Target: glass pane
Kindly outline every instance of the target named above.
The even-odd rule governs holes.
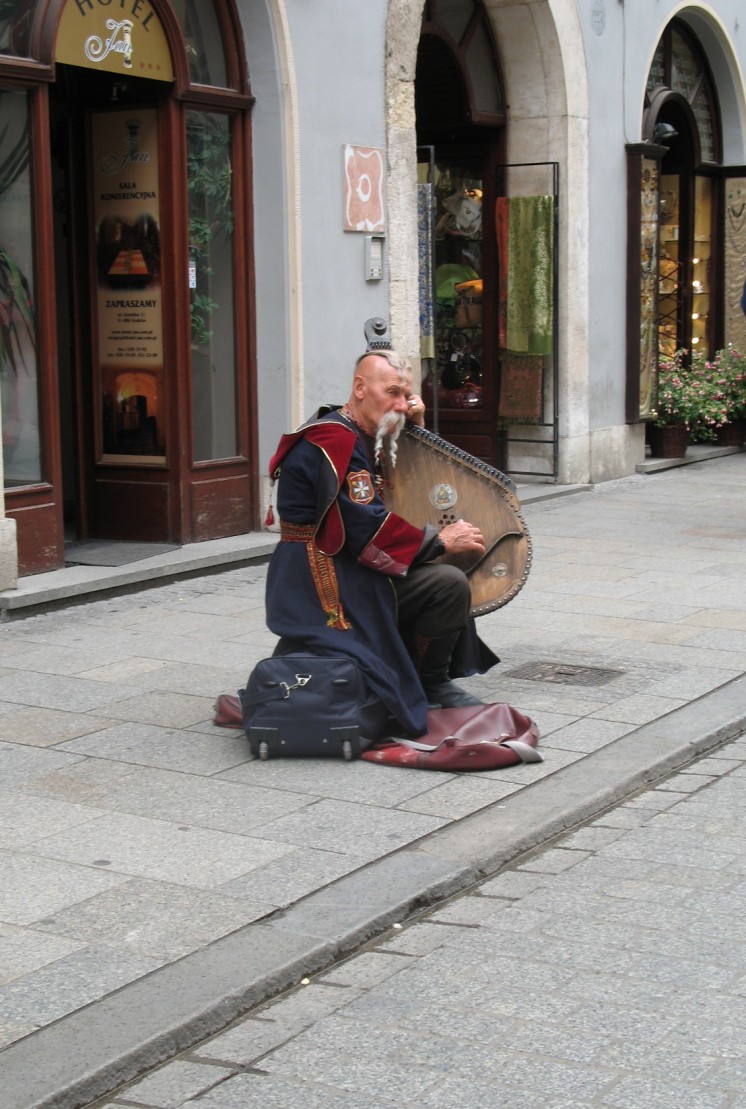
[[[435,217],[435,354],[439,388],[438,398],[440,406],[471,409],[483,407],[482,384],[482,180],[469,167],[438,165],[435,176],[436,211]]]
[[[673,91],[681,93],[690,101],[703,73],[700,62],[694,54],[689,44],[682,35],[674,31],[672,35],[672,62],[671,87]]]
[[[658,279],[658,264],[659,164],[656,159],[643,159],[641,169],[641,218],[640,297],[641,301],[640,320],[640,363],[639,416],[644,417],[649,416],[653,408],[658,346],[658,308],[656,290]]]
[[[185,40],[191,78],[193,82],[217,87],[227,87],[227,73],[221,33],[212,0],[172,0],[172,7],[181,25]]]
[[[660,251],[658,271],[659,320],[660,355],[671,358],[677,348],[680,329],[679,312],[681,296],[679,246],[679,206],[680,184],[678,175],[662,175],[660,179]]]
[[[704,348],[707,354],[708,322],[710,308],[711,272],[712,208],[712,182],[710,178],[696,177],[695,183],[694,240],[692,258],[692,348]]]
[[[38,482],[42,479],[33,287],[33,228],[29,155],[28,110],[25,93],[0,90],[0,118],[3,122],[0,132],[0,384],[2,391],[3,451],[5,486],[10,487]]]
[[[741,299],[746,278],[746,269],[744,265],[743,234],[743,217],[746,212],[746,177],[740,176],[726,179],[724,235],[725,291],[724,316],[725,336],[725,345],[734,345],[738,351],[746,351],[746,317],[741,307]]]
[[[93,217],[96,230],[96,277],[97,353],[101,385],[102,461],[156,464],[165,464],[166,440],[163,323],[163,298],[161,284],[160,182],[158,168],[158,115],[156,109],[127,110],[96,112],[91,120]]]
[[[0,0],[0,54],[13,55],[27,57],[28,53],[29,28],[35,5],[31,4],[26,0]]]
[[[502,108],[493,52],[485,27],[481,25],[477,31],[466,53],[467,62],[474,92],[474,107],[476,111],[496,114],[501,112]]]
[[[440,26],[453,38],[456,43],[460,43],[462,37],[468,26],[473,14],[474,8],[473,3],[469,0],[439,0],[435,6],[435,18]]]
[[[702,161],[716,161],[715,138],[715,129],[713,119],[712,102],[708,82],[704,81],[695,98],[692,105],[693,112],[697,123],[700,140]]]
[[[230,126],[228,116],[189,110],[187,114],[187,164],[189,207],[190,273],[194,455],[196,461],[233,457],[237,454],[236,421],[230,415],[235,412],[235,389],[236,385],[234,340],[233,217]]]
[[[647,87],[647,91],[650,92],[655,88],[666,84],[665,67],[665,51],[662,41],[657,47],[648,76]]]

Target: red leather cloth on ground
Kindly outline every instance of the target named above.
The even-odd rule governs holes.
[[[361,754],[361,758],[390,765],[446,771],[487,770],[528,762],[542,762],[542,757],[535,749],[540,737],[537,725],[527,716],[505,703],[434,709],[428,711],[428,733],[416,740],[400,739],[388,740],[375,744]]]
[[[495,769],[527,762],[542,762],[542,758],[536,749],[540,736],[538,727],[530,718],[506,703],[428,710],[428,733],[416,740],[392,739],[381,741],[362,753],[360,757],[368,761],[389,765],[446,771],[470,771]],[[240,702],[236,696],[222,694],[216,700],[214,724],[242,730],[243,724]]]

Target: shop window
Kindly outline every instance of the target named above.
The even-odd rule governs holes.
[[[182,27],[192,83],[225,88],[229,84],[220,26],[212,0],[172,0],[172,7]]]
[[[649,418],[656,393],[658,357],[669,358],[679,349],[713,354],[721,309],[716,283],[717,255],[715,238],[716,188],[713,166],[720,157],[720,130],[716,96],[704,54],[688,27],[677,19],[670,24],[658,43],[648,75],[641,144],[629,146],[629,286],[631,299],[628,308],[628,420]]]
[[[660,238],[658,268],[659,349],[663,356],[669,358],[673,356],[679,344],[679,328],[683,287],[682,282],[682,266],[679,255],[680,226],[679,222],[680,200],[680,183],[678,175],[661,175],[660,180]]]
[[[478,171],[466,166],[446,165],[435,166],[435,354],[441,406],[476,409],[484,406],[482,384],[483,342],[482,317],[483,289],[483,236],[482,213],[483,181]]]
[[[235,410],[236,385],[234,335],[233,207],[230,120],[227,115],[190,110],[187,114],[187,167],[189,210],[189,255],[194,447],[195,462],[231,457],[237,454],[237,428],[231,415]]]
[[[737,166],[728,176],[725,182],[723,206],[723,285],[723,346],[733,345],[737,350],[746,349],[746,318],[742,301],[746,287],[746,178],[743,166]]]
[[[27,57],[29,53],[29,30],[34,7],[30,0],[7,0],[0,5],[0,54]]]
[[[36,328],[34,308],[33,253],[34,245],[29,156],[28,108],[26,93],[0,90],[0,117],[3,123],[0,133],[0,385],[2,390],[3,458],[6,487],[15,487],[40,481],[42,477],[36,353]]]
[[[710,329],[710,310],[713,274],[712,265],[713,183],[711,178],[697,177],[694,183],[695,188],[694,203],[694,236],[691,254],[691,322],[692,349],[707,348]]]
[[[678,241],[671,245],[662,231],[659,235],[659,219],[666,219],[664,206],[659,200],[661,190],[659,155],[652,157],[646,143],[628,147],[628,238],[629,298],[627,308],[627,419],[632,422],[651,417],[655,404],[659,342],[670,311],[674,337],[677,315],[678,263],[670,254],[678,251]],[[673,204],[669,197],[668,210],[672,210]],[[675,350],[676,340],[671,340]]]

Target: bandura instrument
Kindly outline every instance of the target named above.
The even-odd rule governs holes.
[[[464,570],[470,582],[472,597],[471,616],[479,616],[501,607],[514,598],[526,581],[531,563],[531,542],[512,483],[504,474],[431,432],[408,423],[399,437],[395,468],[387,467],[384,497],[387,508],[421,528],[428,522],[439,529],[462,518],[481,530],[485,541],[486,553],[469,552],[443,557]]]

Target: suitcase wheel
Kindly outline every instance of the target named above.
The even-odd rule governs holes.
[[[343,756],[346,761],[353,761],[353,753],[351,741],[345,740],[342,745]]]
[[[258,751],[260,760],[265,761],[269,759],[269,746],[266,741],[262,741],[259,745]]]

